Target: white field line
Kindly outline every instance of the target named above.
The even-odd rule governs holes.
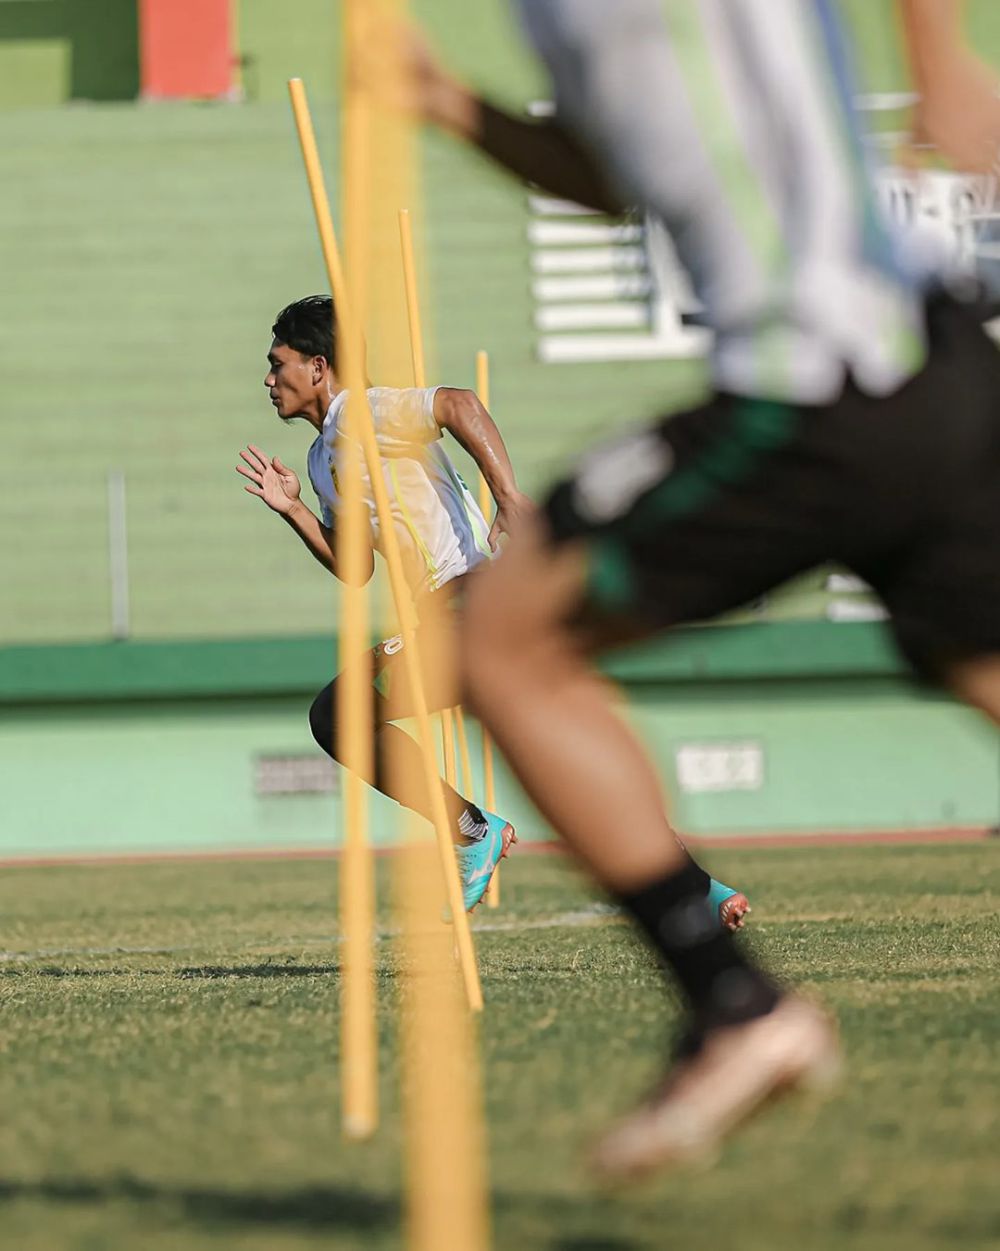
[[[472,924],[474,933],[496,933],[592,926],[617,919],[623,914],[611,904],[595,903],[587,907],[546,917],[501,919]],[[205,944],[161,947],[147,946],[67,947],[16,951],[0,949],[0,964],[16,964],[65,957],[152,955],[170,956],[191,953],[205,953]],[[334,945],[343,941],[338,934],[324,937],[311,936],[249,941],[243,947],[244,953],[253,954],[278,946],[303,948]],[[396,937],[399,931],[394,926],[377,930],[376,939],[382,941]],[[233,958],[230,954],[222,958]]]

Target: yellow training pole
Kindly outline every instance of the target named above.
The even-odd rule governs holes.
[[[420,389],[426,386],[426,371],[423,347],[423,336],[417,285],[411,222],[408,209],[400,208],[398,213],[401,253],[407,308],[414,385]]]
[[[400,209],[398,215],[402,263],[407,310],[414,387],[423,388],[427,386],[422,327],[414,255],[411,221],[408,209]],[[455,729],[452,709],[441,709],[441,732],[445,779],[449,786],[455,789],[457,784]]]
[[[379,506],[386,552],[409,660],[407,672],[418,721],[421,753],[412,768],[422,769],[434,806],[435,825],[455,928],[453,933],[440,923],[440,873],[422,822],[410,816],[400,852],[393,863],[402,933],[400,1025],[405,1166],[405,1245],[409,1251],[487,1251],[489,1240],[485,1155],[474,1019],[463,1004],[453,956],[453,941],[464,933],[471,953],[468,919],[462,909],[458,877],[435,756],[415,630],[415,608],[406,585],[370,419],[353,428],[352,434],[363,426],[373,490],[383,498]],[[349,245],[366,225],[372,250],[370,268],[348,247],[347,273],[351,281],[364,279],[371,293],[371,318],[364,321],[382,361],[379,374],[397,386],[406,373],[405,344],[394,217],[396,206],[409,200],[403,189],[412,171],[411,129],[393,110],[380,108],[381,83],[406,94],[403,65],[394,36],[405,0],[346,0],[346,60],[371,103],[373,124],[368,146],[371,180],[364,192],[356,192],[346,224]],[[348,142],[343,177],[347,188],[356,172]],[[433,656],[431,640],[423,648],[427,665],[445,664],[448,656]],[[357,383],[358,407],[368,416],[363,383]],[[380,76],[373,77],[371,57],[379,61]],[[363,223],[354,215],[365,208]]]
[[[452,789],[457,789],[456,754],[454,720],[452,708],[441,709],[441,733],[445,780]]]
[[[405,977],[402,990],[403,1113],[405,1121],[406,1222],[408,1251],[485,1251],[490,1242],[481,1093],[474,1018],[462,1008],[448,936],[435,916],[433,852],[426,843],[408,841],[397,861]]]
[[[355,659],[366,654],[369,633],[367,587],[362,585],[366,538],[359,456],[354,465],[346,464],[341,489],[342,506],[336,530],[336,560],[343,577],[340,622],[341,656],[348,658],[342,677],[343,696],[338,705],[338,740],[345,745],[344,803],[345,837],[340,896],[340,916],[343,935],[341,1039],[343,1106],[343,1131],[348,1138],[363,1139],[373,1134],[378,1120],[377,1017],[374,971],[374,869],[367,827],[367,787],[362,778],[372,775],[373,748],[370,691],[371,677]],[[292,79],[288,85],[338,313],[343,326],[347,301],[342,269],[321,174],[316,144],[301,79]]]
[[[416,637],[416,624],[412,598],[405,576],[367,398],[363,333],[363,303],[365,284],[358,278],[367,261],[368,177],[367,111],[357,98],[348,103],[344,175],[349,267],[356,262],[350,296],[337,312],[344,348],[344,380],[349,390],[348,424],[352,434],[360,440],[379,520],[392,594],[404,641],[404,665],[414,710],[445,886],[468,1003],[474,1012],[482,1009],[482,992],[468,918],[464,906],[443,792],[440,784]],[[333,224],[305,96],[301,90],[296,120],[324,255],[333,291],[344,286],[339,269]],[[355,0],[347,6],[350,48],[351,26],[364,24]]]
[[[463,793],[472,799],[474,792],[474,783],[468,739],[462,707],[459,705],[454,708],[455,728],[461,766],[461,774]]]
[[[338,321],[343,327],[348,304],[346,283],[334,229],[314,132],[303,81],[299,77],[288,80],[288,88],[306,170],[308,182],[323,253],[331,285]],[[349,106],[357,112],[359,124],[366,125],[366,120],[361,113],[359,102],[355,101]]]
[[[492,742],[488,731],[482,726],[483,789],[485,808],[494,813],[496,800]],[[476,391],[481,403],[489,411],[490,405],[489,353],[481,349],[476,352],[475,362],[476,376]],[[484,475],[479,474],[479,500],[480,508],[488,524],[491,520],[494,502]],[[487,891],[487,906],[493,908],[500,905],[500,869],[498,864]]]

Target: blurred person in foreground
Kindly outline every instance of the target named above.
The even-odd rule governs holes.
[[[499,536],[532,510],[531,502],[519,490],[503,439],[490,415],[472,390],[443,387],[398,389],[373,386],[367,393],[405,573],[419,618],[418,643],[430,711],[439,711],[460,702],[445,659],[454,651],[466,579],[496,553]],[[281,420],[304,419],[318,431],[307,455],[308,475],[321,507],[319,518],[302,500],[298,475],[252,443],[240,452],[245,488],[283,518],[324,568],[340,578],[335,547],[336,518],[340,505],[338,465],[342,457],[348,393],[342,386],[330,361],[337,335],[332,300],[326,295],[302,298],[279,312],[273,326],[264,385]],[[367,781],[388,796],[432,822],[431,799],[426,790],[419,744],[394,722],[413,713],[399,635],[385,640],[358,662],[369,666],[376,769]],[[441,779],[467,909],[480,903],[496,865],[517,839],[511,823],[481,809]],[[343,686],[342,674],[318,693],[309,712],[310,725],[317,744],[335,760],[343,759],[337,733],[337,706]],[[447,429],[482,471],[498,508],[491,528],[440,442]],[[745,896],[699,870],[699,889],[710,902],[718,924],[741,928],[749,906]],[[367,580],[383,544],[367,467],[361,472],[365,506],[369,522]]]
[[[687,998],[687,1029],[661,1086],[598,1144],[594,1163],[608,1178],[626,1179],[710,1151],[735,1124],[781,1090],[828,1083],[839,1067],[835,1028],[821,1009],[782,988],[712,922],[692,869],[669,834],[655,770],[616,714],[591,658],[610,646],[731,610],[816,564],[837,560],[871,583],[887,605],[896,641],[918,674],[1000,719],[1000,361],[977,316],[932,275],[909,270],[876,210],[869,165],[853,106],[849,53],[832,2],[806,0],[521,0],[524,24],[552,79],[556,110],[553,119],[534,123],[498,111],[442,68],[418,36],[408,37],[402,102],[549,192],[612,213],[634,205],[665,222],[714,330],[713,394],[706,404],[595,447],[513,535],[504,556],[471,589],[463,638],[463,676],[475,707],[536,804],[648,938]],[[1000,152],[1000,106],[993,77],[963,43],[960,4],[945,0],[901,0],[905,37],[919,91],[918,135],[964,170],[991,170]]]

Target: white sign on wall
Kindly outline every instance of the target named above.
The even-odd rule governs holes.
[[[306,754],[260,754],[253,758],[253,781],[254,793],[259,797],[338,793],[340,788],[340,770],[327,758],[314,753]]]
[[[675,764],[678,787],[682,793],[693,794],[761,790],[764,784],[764,747],[759,741],[691,743],[682,744],[675,750]]]

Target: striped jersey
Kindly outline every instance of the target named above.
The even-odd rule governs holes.
[[[437,388],[399,390],[375,386],[367,392],[381,458],[382,469],[407,581],[414,595],[434,590],[490,558],[487,522],[439,441],[443,434],[434,417],[434,398]],[[348,391],[342,391],[330,402],[321,433],[310,447],[307,461],[309,478],[319,500],[323,524],[332,529],[340,506],[338,462],[342,460]],[[367,468],[362,468],[362,483],[373,548],[384,555],[383,538]]]
[[[552,75],[558,117],[592,152],[623,201],[637,205],[665,222],[714,331],[713,376],[719,390],[808,404],[828,403],[838,395],[848,371],[863,390],[876,396],[894,391],[921,366],[924,355],[920,279],[906,271],[890,230],[876,208],[870,159],[859,130],[847,51],[832,0],[519,0],[526,28]]]

